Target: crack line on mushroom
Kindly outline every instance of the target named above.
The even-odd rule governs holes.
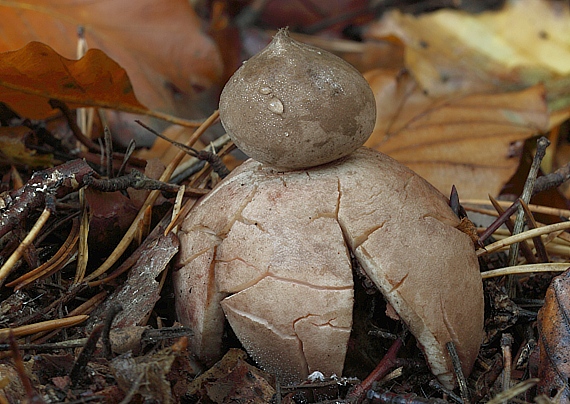
[[[284,282],[301,286],[307,287],[314,290],[323,291],[335,291],[352,290],[353,286],[352,284],[344,286],[327,286],[317,285],[306,282],[300,281],[296,279],[288,278],[276,275],[268,269],[255,283],[247,287],[254,287],[258,283],[266,278],[269,278]]]
[[[352,284],[344,286],[324,286],[316,285],[306,282],[300,281],[295,279],[287,278],[276,275],[272,272],[268,272],[263,278],[269,277],[277,280],[294,284],[307,287],[316,290],[329,291],[333,291],[352,290],[353,286]]]
[[[254,277],[247,282],[237,285],[232,288],[220,288],[220,291],[224,293],[237,293],[241,291],[256,285],[256,284],[267,276],[267,270],[260,269],[244,260],[244,259],[240,257],[236,257],[228,260],[219,260],[214,258],[217,267],[217,263],[230,263],[236,261],[243,263],[243,264],[252,268],[258,272],[260,272],[259,276]],[[218,281],[217,284],[222,283]]]
[[[259,268],[243,259],[242,257],[234,257],[230,259],[221,260],[216,257],[214,260],[216,264],[221,263],[230,263],[236,261],[255,269],[261,274],[257,277],[253,278],[247,282],[242,284],[235,288],[221,290],[221,292],[228,293],[237,293],[254,286],[265,278],[271,278],[277,280],[310,288],[314,290],[332,291],[339,290],[350,290],[354,287],[352,284],[344,286],[327,286],[317,285],[295,279],[283,277],[271,272],[271,268],[264,268],[266,269]]]
[[[245,311],[237,309],[234,305],[227,307],[230,309],[236,314],[240,316],[244,317],[252,321],[260,324],[264,326],[269,330],[273,332],[273,333],[281,338],[291,340],[300,340],[296,334],[291,335],[282,333],[276,326],[269,323],[266,319]]]
[[[196,259],[200,256],[210,251],[214,246],[209,246],[205,248],[201,250],[200,250],[192,255],[192,256],[181,262],[180,263],[180,267],[183,267],[187,265]]]
[[[243,219],[243,215],[242,214],[246,207],[251,203],[254,198],[256,194],[258,189],[258,185],[255,185],[251,191],[242,201],[240,205],[233,216],[229,220],[227,224],[223,228],[218,235],[220,237],[225,238],[230,231],[233,226],[238,220]]]
[[[448,226],[456,230],[461,232],[462,231],[456,227],[460,224],[458,219],[454,220],[448,218],[450,217],[443,217],[443,216],[433,212],[429,212],[431,213],[424,214],[421,218],[425,220],[426,219],[432,219],[436,220],[446,226]]]
[[[369,238],[369,237],[377,231],[383,228],[388,220],[384,220],[377,226],[371,228],[362,234],[358,236],[353,238],[353,246],[352,248],[353,250],[359,247],[365,243]]]
[[[407,273],[401,280],[394,285],[393,286],[389,291],[389,293],[392,293],[396,291],[401,287],[408,277],[409,275],[409,273]]]
[[[405,180],[404,184],[403,185],[403,189],[406,193],[405,195],[405,199],[406,201],[408,197],[407,193],[407,189],[416,177],[415,175],[410,174]]]
[[[453,322],[449,319],[447,311],[445,308],[445,305],[442,299],[442,298],[441,294],[439,297],[440,303],[440,311],[441,311],[444,324],[450,336],[451,341],[457,346],[460,346],[460,340],[452,325]]]
[[[337,321],[337,317],[328,319],[326,322],[316,322],[310,321],[310,324],[318,328],[323,328],[328,327],[344,331],[350,331],[353,327],[344,327],[335,325],[331,322]],[[324,315],[310,313],[300,317],[294,320],[292,323],[296,333],[296,326],[299,321],[306,320],[313,318],[316,320],[319,319],[323,319]]]
[[[257,228],[262,232],[267,233],[267,231],[258,221],[245,218],[240,214],[240,216],[233,222],[239,222],[245,225],[258,227]]]

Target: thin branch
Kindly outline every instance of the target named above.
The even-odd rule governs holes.
[[[197,150],[192,147],[186,145],[170,139],[151,128],[143,123],[139,120],[135,120],[135,122],[155,135],[175,146],[182,150],[189,155],[203,161],[207,161],[211,165],[213,169],[221,178],[225,178],[230,172],[222,161],[219,156],[212,152],[205,150]]]
[[[526,204],[528,204],[533,193],[536,179],[540,166],[542,160],[546,152],[546,148],[550,145],[550,141],[544,136],[537,141],[537,149],[528,175],[524,187],[522,194],[520,198]],[[514,224],[513,235],[519,234],[523,230],[524,224],[524,209],[519,205],[517,216]],[[515,243],[511,245],[509,252],[509,262],[510,266],[515,265],[518,258],[519,244]]]
[[[85,179],[95,174],[95,173],[84,160],[76,159],[58,166],[34,173],[28,182],[11,196],[11,201],[6,208],[0,211],[0,237],[2,237],[14,228],[14,227],[23,223],[33,209],[44,206],[48,195],[54,195],[57,197],[61,197],[82,187]]]

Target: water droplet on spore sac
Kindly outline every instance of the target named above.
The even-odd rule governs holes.
[[[278,99],[274,97],[269,103],[268,105],[268,109],[272,112],[279,115],[283,113],[284,109],[282,102]]]

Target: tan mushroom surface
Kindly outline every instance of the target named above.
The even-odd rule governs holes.
[[[465,374],[470,372],[480,347],[483,327],[483,300],[482,283],[472,242],[468,236],[456,228],[460,221],[448,206],[446,198],[419,176],[386,155],[363,148],[343,158],[311,169],[281,172],[253,160],[245,162],[197,204],[181,226],[180,268],[173,273],[179,321],[195,330],[190,345],[200,359],[209,365],[220,357],[224,322],[226,318],[247,351],[262,367],[288,382],[299,381],[316,369],[328,375],[342,373],[352,323],[353,283],[350,251],[414,335],[432,371],[447,388],[455,385],[450,358],[444,345],[451,340],[455,343]]]

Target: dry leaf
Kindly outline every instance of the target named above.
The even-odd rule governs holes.
[[[275,392],[274,388],[268,383],[269,375],[253,366],[246,363],[247,355],[244,351],[233,348],[228,351],[225,356],[207,371],[193,380],[188,389],[188,395],[199,398],[205,402],[211,402],[220,404],[237,402],[258,403],[265,403],[270,402]]]
[[[134,357],[130,354],[124,354],[113,359],[111,363],[111,369],[120,388],[126,393],[132,389],[134,392],[150,402],[152,401],[166,404],[175,402],[173,396],[170,383],[167,378],[173,364],[179,354],[175,352],[170,348],[166,348],[158,352],[144,356]]]
[[[503,186],[515,172],[519,162],[517,153],[513,153],[513,144],[545,130],[548,124],[548,115],[542,86],[536,86],[524,91],[492,94],[478,94],[433,98],[426,95],[410,75],[383,70],[378,70],[365,74],[376,96],[378,116],[375,129],[366,145],[389,155],[417,172],[445,194],[449,194],[452,185],[456,185],[462,198],[486,198],[487,194],[497,195]]]
[[[77,0],[30,0],[26,1],[0,1],[0,14],[2,18],[2,34],[0,38],[0,51],[16,50],[31,41],[39,41],[48,44],[60,54],[71,59],[76,59],[77,33],[79,27],[83,28],[88,47],[100,49],[126,69],[140,101],[150,109],[173,113],[176,103],[175,96],[187,95],[194,96],[216,83],[222,71],[221,58],[215,45],[202,31],[201,23],[189,2],[185,0],[145,0],[134,2],[127,1]]]
[[[416,17],[396,11],[391,12],[369,30],[368,36],[378,38],[396,35],[406,43],[405,57],[406,65],[423,88],[432,94],[454,93],[458,91],[482,91],[499,86],[504,89],[522,88],[539,83],[545,83],[549,96],[549,106],[553,109],[563,108],[570,103],[570,12],[567,2],[551,2],[540,0],[510,0],[501,11],[476,14],[447,9]]]
[[[47,45],[37,42],[33,42],[19,50],[0,54],[0,100],[22,116],[33,119],[44,119],[53,114],[53,110],[49,103],[50,98],[66,102],[70,108],[93,106],[143,113],[147,110],[136,98],[125,70],[99,50],[92,49],[81,59],[76,61],[63,58]]]
[[[26,137],[32,132],[29,128],[22,126],[18,126],[16,127],[0,127],[0,151],[1,161],[13,164],[23,164],[32,167],[44,167],[52,165],[52,154],[37,154],[35,150],[28,149],[26,145]]]
[[[538,315],[539,345],[540,354],[538,374],[540,381],[537,387],[537,394],[544,394],[553,399],[559,393],[560,402],[568,402],[570,398],[570,388],[569,384],[570,372],[570,281],[570,271],[567,271],[553,279],[546,293],[545,302]]]
[[[138,209],[131,200],[119,191],[113,192],[102,192],[89,187],[85,191],[85,195],[89,208],[90,215],[89,228],[89,246],[92,253],[98,254],[113,248],[120,240],[138,213]]]

